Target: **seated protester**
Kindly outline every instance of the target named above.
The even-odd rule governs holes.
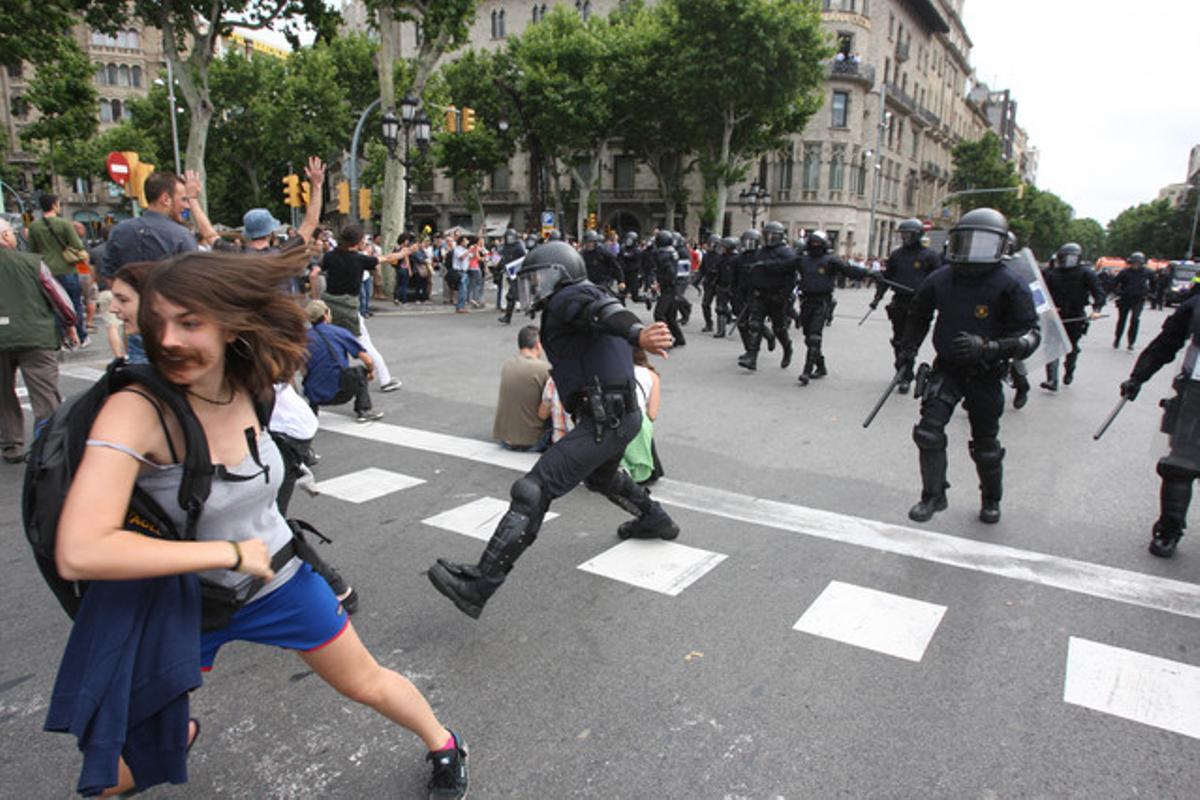
[[[374,375],[374,366],[371,358],[358,340],[345,329],[331,323],[331,311],[323,301],[315,300],[307,305],[307,315],[311,326],[307,334],[308,357],[304,370],[303,389],[314,410],[319,406],[341,405],[353,399],[356,417],[359,422],[378,420],[384,416],[383,411],[373,411],[368,386]],[[350,366],[349,359],[358,359],[362,364]]]
[[[56,568],[63,580],[92,582],[83,599],[85,606],[97,595],[112,598],[103,611],[117,619],[163,615],[172,622],[169,639],[106,638],[103,618],[93,630],[97,651],[122,656],[136,645],[138,661],[191,647],[191,668],[211,669],[220,648],[230,641],[244,641],[293,650],[322,680],[349,699],[368,706],[421,737],[433,762],[430,796],[462,798],[467,792],[466,746],[440,723],[420,691],[405,677],[380,665],[365,647],[328,584],[307,564],[288,554],[294,535],[275,504],[283,467],[277,445],[260,428],[258,406],[270,401],[273,384],[287,380],[304,362],[304,314],[277,288],[305,260],[303,251],[281,256],[188,253],[155,266],[142,289],[139,320],[150,359],[165,379],[180,387],[204,432],[215,474],[192,540],[159,539],[124,529],[127,508],[135,486],[148,493],[181,531],[189,518],[179,501],[182,476],[178,455],[186,446],[181,425],[172,412],[133,387],[115,392],[103,405],[90,430],[85,451],[65,499],[56,538]],[[120,746],[88,747],[87,757],[104,780],[90,785],[127,793],[145,776],[141,790],[164,780],[186,781],[184,746],[188,740],[186,706],[156,744],[136,750],[125,749],[132,772],[119,762]],[[202,632],[199,612],[188,617],[167,603],[121,607],[121,586],[157,584],[160,577],[184,585],[196,573],[244,597],[258,580],[262,586],[250,601]],[[64,659],[60,672],[105,671],[104,659]],[[320,713],[305,692],[289,701],[301,716]],[[126,705],[113,711],[121,720],[95,720],[111,729],[132,713]],[[122,693],[116,674],[100,688],[107,696]],[[102,698],[84,697],[89,709]],[[171,770],[154,768],[169,758]]]
[[[550,443],[550,433],[539,411],[544,387],[549,376],[549,364],[545,362],[537,326],[524,326],[518,333],[518,353],[502,364],[500,384],[493,427],[493,438],[508,450],[543,452]]]

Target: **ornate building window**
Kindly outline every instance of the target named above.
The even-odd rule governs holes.
[[[830,173],[829,186],[830,190],[839,191],[843,190],[845,177],[845,161],[846,145],[833,145],[830,166]]]
[[[804,145],[803,176],[802,174],[803,189],[807,191],[814,191],[819,189],[820,175],[820,164],[821,146],[818,142]]]
[[[831,108],[831,126],[835,128],[844,128],[848,127],[849,112],[849,106],[850,102],[849,93],[845,91],[834,91],[832,95]]]

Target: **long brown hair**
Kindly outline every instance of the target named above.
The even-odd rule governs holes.
[[[158,266],[158,262],[142,261],[127,264],[121,267],[114,276],[114,280],[120,280],[128,285],[136,292],[140,294],[149,272]]]
[[[230,381],[259,399],[277,382],[290,380],[306,359],[306,326],[303,312],[282,290],[309,260],[303,247],[286,253],[260,256],[236,253],[199,252],[180,255],[156,265],[146,277],[141,292],[139,324],[150,361],[157,364],[162,358],[162,321],[154,310],[156,295],[214,321],[237,338],[225,348],[225,372]]]

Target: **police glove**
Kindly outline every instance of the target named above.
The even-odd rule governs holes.
[[[999,354],[999,345],[996,341],[987,339],[977,335],[964,332],[957,335],[950,344],[950,357],[954,360],[962,362],[976,362],[984,360],[994,360]]]
[[[873,310],[877,309],[880,301],[878,298],[872,300],[869,304],[869,309]]]
[[[1129,378],[1120,385],[1120,395],[1125,399],[1131,401],[1135,400],[1139,393],[1142,382],[1133,378]]]

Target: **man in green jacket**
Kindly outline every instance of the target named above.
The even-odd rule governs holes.
[[[76,326],[77,318],[67,293],[51,278],[49,269],[37,255],[18,251],[16,238],[10,223],[0,217],[0,447],[4,463],[18,463],[23,460],[24,420],[20,402],[16,394],[16,370],[20,369],[35,418],[34,432],[49,418],[61,402],[58,386],[58,364],[56,355],[60,342],[56,319],[61,322],[69,341],[77,342]]]
[[[81,346],[85,347],[89,344],[83,311],[83,299],[80,281],[76,269],[76,261],[68,261],[63,252],[72,250],[86,258],[86,250],[72,224],[61,217],[61,204],[57,195],[43,194],[39,202],[44,215],[29,225],[29,244],[32,251],[39,254],[54,276],[66,291],[74,308],[77,321],[76,330]]]

